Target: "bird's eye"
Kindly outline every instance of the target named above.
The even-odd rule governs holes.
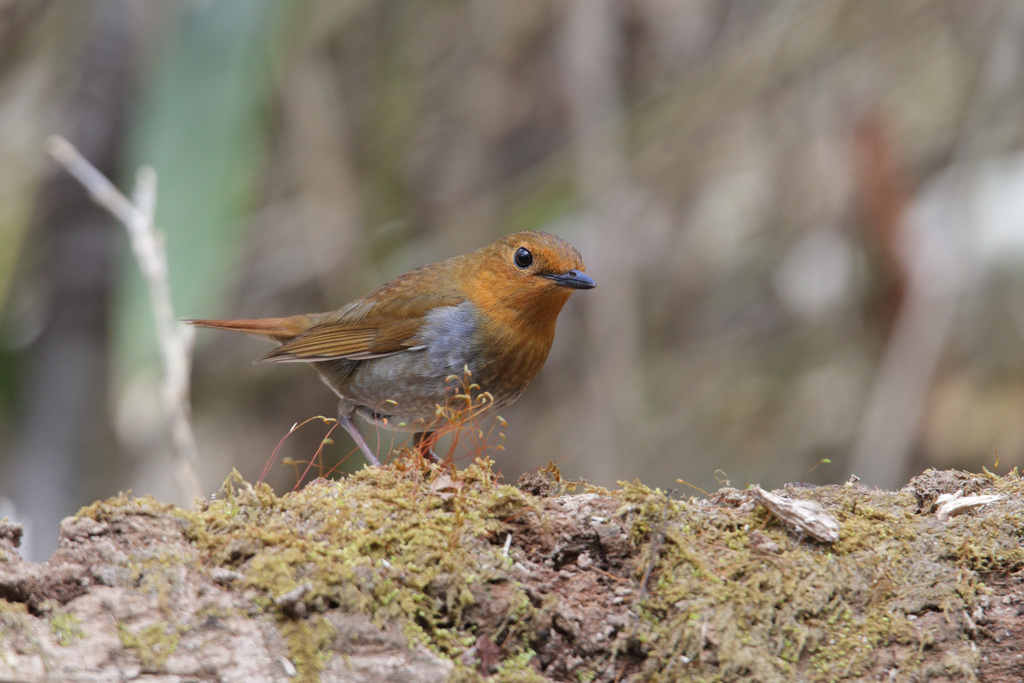
[[[528,268],[533,262],[533,256],[529,249],[523,247],[519,247],[514,254],[514,262],[517,267],[521,269]]]

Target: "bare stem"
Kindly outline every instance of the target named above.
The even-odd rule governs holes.
[[[202,494],[195,466],[198,454],[190,419],[189,380],[194,331],[178,322],[173,310],[166,256],[162,239],[154,227],[154,217],[156,201],[156,173],[152,167],[144,166],[138,170],[132,201],[127,198],[66,139],[55,135],[48,142],[49,153],[82,184],[96,202],[105,208],[124,225],[128,233],[132,249],[148,287],[156,325],[161,357],[164,368],[163,403],[172,435],[177,460],[179,485],[188,500]]]

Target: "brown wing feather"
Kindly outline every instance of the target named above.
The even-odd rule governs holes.
[[[329,323],[314,327],[266,355],[263,360],[277,362],[311,362],[337,359],[364,360],[399,353],[416,345],[415,336],[423,322],[418,319],[405,319],[391,322],[380,327],[345,327]]]

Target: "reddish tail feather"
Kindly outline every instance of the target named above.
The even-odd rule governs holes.
[[[307,316],[293,316],[289,317],[227,320],[209,319],[191,319],[183,321],[194,326],[235,331],[265,337],[269,337],[279,341],[284,341],[293,338],[307,329],[311,325]]]

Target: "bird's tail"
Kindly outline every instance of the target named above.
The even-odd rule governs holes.
[[[309,316],[299,315],[289,317],[250,319],[230,319],[226,320],[212,319],[189,319],[183,321],[192,326],[236,331],[263,337],[268,337],[281,342],[291,339],[300,334],[310,327],[311,321]]]

